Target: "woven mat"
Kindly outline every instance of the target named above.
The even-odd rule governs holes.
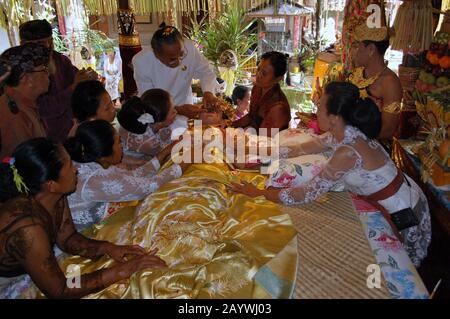
[[[336,299],[371,298],[390,298],[384,279],[381,273],[381,288],[368,289],[367,284],[367,279],[370,274],[366,271],[369,264],[376,264],[376,260],[370,247],[355,209],[347,192],[328,193],[312,204],[284,208],[290,215],[293,223],[298,233],[297,238],[298,262],[294,297],[301,299],[316,299],[331,298]]]

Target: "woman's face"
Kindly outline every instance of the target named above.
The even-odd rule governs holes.
[[[167,126],[171,125],[174,121],[177,115],[177,112],[173,104],[172,100],[170,100],[170,104],[168,113],[165,121],[164,121],[166,125]]]
[[[328,113],[327,106],[328,96],[325,92],[320,99],[317,109],[317,117],[320,129],[323,131],[329,131],[330,127],[330,116]]]
[[[99,108],[98,108],[95,119],[101,120],[105,120],[111,123],[112,122],[114,121],[116,115],[116,111],[114,105],[110,97],[110,95],[106,92],[105,91],[102,95]]]
[[[77,171],[73,165],[73,163],[69,155],[65,149],[61,145],[61,152],[63,159],[63,166],[60,172],[60,176],[56,182],[54,192],[65,194],[70,194],[76,191],[77,179]]]
[[[271,64],[269,59],[262,59],[259,64],[258,67],[256,77],[256,81],[255,85],[260,87],[263,88],[269,88],[271,87],[277,83],[282,79],[282,76],[276,77],[275,76],[274,69],[272,65]]]
[[[111,156],[111,162],[110,164],[114,165],[118,164],[122,161],[123,155],[123,151],[120,136],[118,133],[115,133],[114,140],[113,149],[113,153]]]
[[[248,90],[245,95],[243,99],[237,99],[238,105],[241,110],[248,110],[249,108],[251,96],[251,92],[252,91]]]

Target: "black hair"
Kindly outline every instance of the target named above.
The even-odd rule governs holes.
[[[223,96],[223,99],[228,103],[231,105],[235,104],[234,103],[232,98],[228,96]]]
[[[375,103],[369,98],[360,98],[359,88],[349,82],[330,82],[325,88],[325,92],[328,96],[327,105],[327,110],[329,114],[337,115],[341,116],[346,124],[356,127],[366,135],[370,139],[377,138],[380,132],[382,124],[381,113]]]
[[[80,163],[96,162],[100,158],[109,156],[113,154],[114,137],[116,132],[113,126],[108,122],[104,120],[94,120],[92,121],[88,121],[83,123],[77,128],[75,136],[68,139],[64,144],[64,146],[73,160]]]
[[[29,189],[28,196],[33,196],[40,192],[44,183],[51,180],[55,181],[59,179],[61,170],[64,164],[61,145],[55,143],[49,139],[41,137],[29,140],[18,145],[11,156],[15,159],[14,166],[17,170],[17,173],[21,176],[24,183]],[[19,196],[20,194],[14,182],[14,177],[12,167],[7,163],[0,163],[0,202],[4,202],[12,198]]]
[[[90,80],[81,82],[77,85],[72,95],[71,100],[71,104],[74,117],[81,123],[96,115],[102,98],[102,95],[107,92],[103,85],[100,81],[94,80]]]
[[[141,98],[137,97],[132,98],[123,104],[121,109],[118,113],[117,117],[121,126],[128,131],[137,134],[142,134],[146,131],[148,124],[143,124],[138,121],[138,118],[145,113],[149,113],[153,116],[155,123],[164,121],[167,117],[170,105],[170,95],[167,91],[160,89],[151,89],[144,92]]]
[[[20,25],[19,30],[19,36],[22,41],[31,41],[43,39],[52,36],[52,26],[47,20],[43,19],[41,20],[34,20],[28,21]]]
[[[182,35],[181,34],[178,30],[178,29],[172,26],[168,26],[163,22],[159,27],[159,28],[153,35],[151,41],[151,46],[154,51],[160,51],[162,47],[163,44],[173,44],[177,42],[178,41],[182,41],[183,39]]]
[[[390,44],[389,40],[380,41],[376,41],[364,40],[362,42],[366,48],[368,46],[371,44],[373,44],[376,48],[378,52],[381,56],[384,56]]]
[[[261,57],[261,60],[269,60],[274,70],[274,76],[277,77],[284,76],[286,73],[285,81],[287,85],[291,85],[289,70],[289,56],[288,54],[284,54],[280,52],[274,51],[264,53]]]
[[[237,86],[233,89],[232,96],[231,96],[233,104],[237,105],[237,100],[243,100],[245,96],[250,90],[249,88],[245,86],[240,85],[238,86]]]

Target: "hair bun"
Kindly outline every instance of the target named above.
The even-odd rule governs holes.
[[[162,22],[159,26],[158,28],[161,29],[165,28],[167,26],[165,22]]]

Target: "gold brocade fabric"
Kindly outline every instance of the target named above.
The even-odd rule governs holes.
[[[401,111],[401,102],[397,101],[395,101],[388,105],[389,106],[384,107],[383,111],[388,113],[395,114],[399,114]]]
[[[286,246],[294,237],[296,233],[289,216],[282,212],[281,207],[260,197],[252,200],[243,195],[228,192],[226,184],[232,181],[244,180],[253,182],[262,188],[266,177],[253,173],[233,172],[224,164],[195,164],[190,167],[181,178],[164,185],[159,191],[146,198],[136,210],[131,207],[125,208],[85,234],[95,239],[112,241],[118,244],[137,244],[149,249],[158,247],[158,254],[170,267],[166,270],[148,270],[137,273],[127,280],[114,284],[101,292],[90,295],[86,298],[247,298],[267,296],[254,281],[253,277],[260,267],[268,262]],[[62,268],[66,269],[69,264],[78,264],[85,273],[112,266],[114,262],[105,256],[96,263],[80,257],[70,257],[63,262]]]
[[[361,98],[365,98],[369,97],[369,95],[367,91],[368,87],[374,83],[379,77],[380,73],[372,77],[368,78],[369,79],[364,78],[364,67],[358,67],[353,70],[349,77],[349,81],[360,89],[360,96]]]

